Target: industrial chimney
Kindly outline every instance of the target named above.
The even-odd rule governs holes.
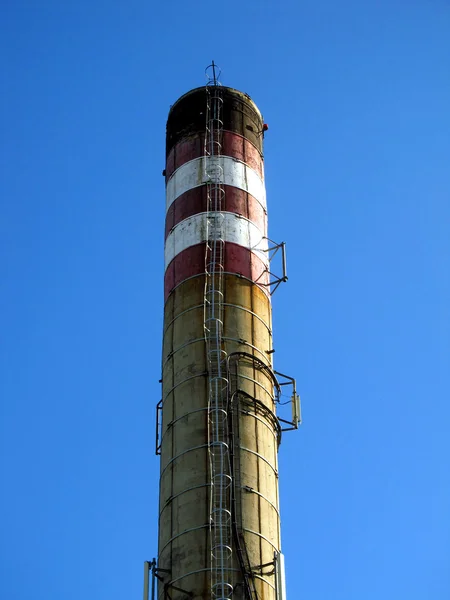
[[[300,420],[299,401],[294,380],[273,370],[271,294],[286,277],[284,244],[275,244],[268,238],[266,197],[263,166],[263,137],[267,128],[258,109],[248,95],[220,84],[214,62],[207,72],[211,74],[207,85],[184,94],[170,109],[167,124],[166,151],[166,200],[163,350],[162,357],[162,398],[157,407],[157,434],[156,451],[160,456],[159,548],[157,560],[145,563],[144,600],[183,600],[285,600],[284,565],[281,547],[277,455],[283,429],[297,429]],[[277,417],[276,410],[283,386],[291,387],[292,415],[288,420]],[[274,276],[271,261],[276,253],[281,275]]]

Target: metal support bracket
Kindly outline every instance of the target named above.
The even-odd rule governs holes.
[[[170,570],[156,567],[157,563],[155,558],[151,561],[144,561],[144,587],[143,600],[152,600],[156,600],[156,580],[161,581],[164,585],[164,600],[171,600],[171,597],[169,593],[169,588],[183,593],[189,598],[193,598],[193,593],[182,588],[176,586],[169,582],[164,583],[164,577],[160,573],[171,574]],[[151,590],[151,599],[149,597],[149,585],[150,571],[152,575]]]
[[[288,427],[282,428],[282,431],[296,430],[301,423],[301,413],[300,398],[297,392],[295,379],[289,376],[274,370],[274,372],[278,378],[279,385],[280,387],[287,386],[291,386],[292,392],[290,401],[292,413],[291,421],[277,417],[280,422],[290,426]]]
[[[155,450],[155,455],[161,455],[162,433],[162,399],[156,404],[156,427]]]
[[[268,284],[260,284],[269,287],[271,296],[275,292],[278,287],[282,282],[286,282],[288,279],[287,275],[286,254],[286,246],[285,242],[277,243],[270,239],[271,238],[266,238],[268,242],[268,247],[266,251],[268,255],[269,263],[273,263],[272,262],[279,250],[281,251],[281,260],[282,274],[281,276],[274,274],[269,267],[269,272],[270,280]]]
[[[154,577],[155,578],[162,582],[164,581],[164,577],[158,574],[161,573],[159,572],[164,573],[171,574],[171,571],[167,569],[157,568],[156,565],[156,561],[154,567],[153,565],[152,573]]]
[[[275,557],[273,561],[252,567],[252,571],[267,575],[271,575],[275,574],[276,564],[276,559]],[[263,572],[263,569],[268,567],[272,567],[272,570],[269,572]]]

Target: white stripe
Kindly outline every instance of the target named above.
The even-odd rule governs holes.
[[[253,251],[267,266],[268,264],[267,240],[263,235],[259,228],[251,221],[234,213],[211,213],[200,213],[183,220],[174,227],[168,236],[165,243],[165,270],[170,263],[179,253],[188,248],[206,241],[207,219],[207,214],[211,217],[216,214],[219,219],[223,219],[220,226],[221,232],[221,238],[226,242],[235,243]]]
[[[250,193],[265,209],[266,205],[266,196],[264,184],[256,171],[251,168],[245,163],[234,158],[225,156],[217,157],[201,157],[190,161],[184,164],[173,173],[166,186],[166,210],[168,210],[172,203],[182,194],[189,190],[202,185],[214,179],[211,173],[219,173],[215,180],[219,183],[236,187]]]

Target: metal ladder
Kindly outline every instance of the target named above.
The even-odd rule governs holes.
[[[222,112],[223,100],[220,86],[216,76],[216,65],[211,64],[213,76],[206,86],[206,125],[204,151],[204,172],[207,194],[204,309],[204,329],[208,375],[208,444],[210,468],[210,539],[211,561],[211,600],[230,600],[233,594],[232,573],[232,530],[231,507],[232,480],[228,434],[228,400],[227,355],[223,348],[224,276],[224,216],[223,212],[225,195],[221,151],[223,129]]]

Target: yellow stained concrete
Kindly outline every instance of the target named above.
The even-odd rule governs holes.
[[[209,576],[210,551],[209,544],[209,466],[207,412],[208,398],[203,321],[204,276],[199,276],[186,281],[175,289],[166,301],[163,349],[163,433],[161,454],[159,553],[159,568],[170,570],[170,575],[164,575],[164,581],[173,581],[176,586],[193,593],[196,600],[210,599]],[[239,409],[239,457],[241,490],[237,497],[238,511],[251,565],[255,567],[273,560],[274,551],[280,548],[278,504],[277,453],[276,433],[272,422],[263,411],[256,411],[251,401],[235,398]],[[271,355],[266,352],[272,348],[270,299],[259,287],[244,279],[227,274],[224,278],[224,349],[229,356],[235,351],[250,353],[271,367]],[[231,359],[231,392],[239,388],[274,412],[273,383],[269,375],[247,360],[237,362]],[[274,577],[270,567],[262,569],[255,581],[260,600],[275,600]],[[234,547],[233,572],[230,576],[235,586],[243,580]],[[184,593],[171,589],[172,600],[184,600]],[[233,599],[243,598],[241,586],[237,585]],[[163,587],[160,583],[157,597],[164,599]]]

